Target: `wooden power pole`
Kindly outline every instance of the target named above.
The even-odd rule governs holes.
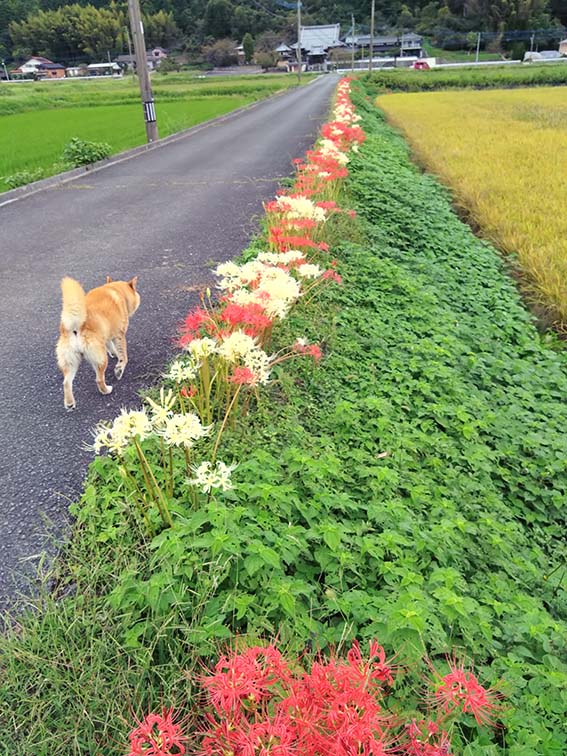
[[[297,0],[297,38],[298,36],[297,44],[297,48],[296,53],[297,53],[298,77],[298,87],[301,82],[302,53],[301,48],[301,0]]]
[[[129,19],[133,38],[137,72],[141,95],[148,144],[159,140],[155,107],[147,64],[144,32],[140,9],[139,0],[128,0]]]
[[[355,21],[354,14],[351,14],[351,22],[352,28],[351,35],[352,33],[351,40],[351,71],[354,72],[355,48]]]
[[[369,73],[371,73],[373,68],[373,57],[374,35],[375,7],[375,0],[372,0],[371,7],[371,16],[370,33],[369,56]]]

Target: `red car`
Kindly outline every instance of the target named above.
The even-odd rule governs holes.
[[[422,61],[418,60],[419,61],[414,62],[412,66],[413,69],[420,70],[430,70],[430,66],[429,65],[426,61]]]

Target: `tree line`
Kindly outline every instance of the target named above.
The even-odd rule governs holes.
[[[77,0],[72,5],[60,0],[0,0],[0,57],[15,59],[34,53],[67,62],[82,55],[86,58],[99,58],[107,52],[127,51],[127,6],[125,0]],[[435,44],[446,49],[462,48],[471,32],[483,31],[497,33],[503,41],[507,30],[559,28],[567,23],[567,0],[405,0],[376,0],[376,33],[410,31],[428,35]],[[167,47],[175,43],[186,51],[195,52],[222,39],[242,40],[247,33],[255,39],[272,34],[277,41],[294,42],[296,35],[295,12],[274,0],[141,0],[148,44]],[[371,0],[304,0],[302,10],[303,24],[341,23],[344,32],[349,30],[353,13],[359,30],[368,27]]]

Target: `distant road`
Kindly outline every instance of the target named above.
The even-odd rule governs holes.
[[[233,258],[248,244],[262,214],[262,202],[273,198],[279,179],[292,173],[292,159],[301,156],[313,144],[320,126],[326,119],[337,77],[329,74],[304,87],[264,101],[166,145],[66,183],[61,183],[3,206],[0,194],[0,328],[0,451],[0,607],[9,605],[18,594],[33,590],[23,575],[33,575],[38,555],[46,548],[47,520],[59,537],[68,523],[68,504],[79,495],[91,454],[82,449],[97,421],[114,417],[122,406],[138,404],[137,391],[158,377],[167,359],[172,356],[177,325],[198,300],[198,290],[211,281],[210,264]],[[109,380],[115,391],[107,397],[98,394],[90,367],[83,363],[75,382],[78,411],[64,411],[61,383],[54,356],[60,311],[59,281],[64,274],[77,278],[87,289],[103,283],[107,274],[118,280],[138,275],[142,304],[131,322],[129,333],[129,362],[123,381]]]

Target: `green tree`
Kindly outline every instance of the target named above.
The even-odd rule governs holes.
[[[415,18],[412,12],[407,5],[403,4],[401,7],[400,12],[398,18],[398,28],[403,31],[406,30],[410,30],[414,28],[416,23]]]
[[[153,46],[158,45],[166,47],[172,44],[180,35],[180,30],[175,21],[172,13],[161,10],[152,15],[144,17],[144,22],[146,42],[148,46]]]
[[[251,34],[249,32],[244,35],[242,42],[244,54],[245,62],[249,64],[252,60],[254,55],[254,42]]]
[[[216,39],[225,38],[231,33],[233,10],[228,0],[209,0],[205,9],[204,24],[204,33]]]

